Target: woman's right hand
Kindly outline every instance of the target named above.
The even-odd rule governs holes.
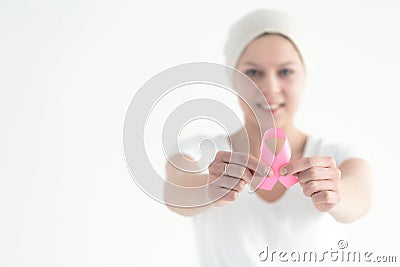
[[[238,152],[218,151],[214,160],[210,164],[208,168],[209,172],[207,193],[210,200],[214,206],[223,206],[230,202],[234,201],[238,198],[238,194],[242,191],[246,184],[249,184],[256,187],[263,177],[272,175],[272,170],[260,160],[250,155]],[[254,183],[255,180],[258,183]]]

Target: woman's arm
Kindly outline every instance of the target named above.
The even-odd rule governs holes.
[[[197,208],[181,208],[169,205],[168,203],[199,203],[205,195],[195,195],[187,190],[186,194],[181,194],[178,196],[174,187],[172,186],[164,186],[164,199],[166,204],[169,209],[181,215],[186,216],[194,216],[205,210],[211,206],[210,204]],[[188,172],[184,172],[167,162],[166,167],[166,177],[167,181],[178,186],[191,187],[197,187],[207,185],[208,178],[208,174],[195,174]],[[199,170],[199,168],[192,158],[186,155],[184,157],[180,155],[176,155],[170,160],[176,165],[183,169],[192,171]]]
[[[369,165],[365,160],[357,159],[350,159],[342,163],[339,168],[341,170],[340,189],[340,195],[341,201],[333,209],[330,213],[338,222],[349,223],[361,217],[367,213],[371,203],[371,169]]]
[[[239,194],[247,184],[251,184],[253,178],[257,178],[256,181],[267,175],[271,175],[270,168],[268,167],[258,159],[250,155],[237,152],[219,151],[216,155],[214,160],[208,167],[209,174],[193,174],[189,172],[184,172],[168,163],[166,168],[167,174],[167,181],[176,185],[188,187],[199,187],[204,186],[200,189],[192,190],[177,190],[175,186],[165,186],[164,194],[166,203],[183,203],[183,206],[190,206],[190,203],[202,203],[201,207],[192,208],[194,207],[182,208],[166,204],[171,210],[185,216],[192,216],[196,215],[212,206],[222,207],[236,200]],[[190,162],[178,154],[171,160],[182,169],[193,171],[199,170],[194,161]]]

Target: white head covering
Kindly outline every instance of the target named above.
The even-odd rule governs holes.
[[[299,26],[299,22],[292,16],[282,11],[271,9],[261,9],[252,12],[239,19],[230,29],[225,47],[226,64],[231,67],[235,67],[240,56],[249,43],[256,38],[265,33],[275,33],[283,35],[292,41],[292,42],[297,49],[302,59],[304,60],[303,49],[302,50],[303,41],[302,43],[303,34]]]

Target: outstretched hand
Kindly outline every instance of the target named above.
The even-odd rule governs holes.
[[[330,212],[340,201],[340,185],[341,171],[336,165],[336,161],[331,157],[307,157],[289,162],[285,167],[280,170],[280,175],[287,175],[292,174],[298,177],[301,186],[303,190],[304,195],[311,198],[314,205],[320,212]]]
[[[219,151],[216,156],[213,162],[211,162],[208,168],[209,170],[208,186],[207,190],[209,199],[214,202],[214,206],[223,206],[230,202],[235,201],[246,184],[251,184],[254,178],[261,178],[271,174],[270,167],[266,166],[262,161],[250,155],[237,152]]]

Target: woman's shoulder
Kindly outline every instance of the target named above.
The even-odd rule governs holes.
[[[363,159],[369,161],[370,156],[367,149],[359,144],[353,142],[353,143],[335,139],[333,137],[314,134],[307,134],[307,140],[303,155],[304,157],[317,156],[331,156],[335,158],[337,166],[346,160],[355,158],[359,159]]]

